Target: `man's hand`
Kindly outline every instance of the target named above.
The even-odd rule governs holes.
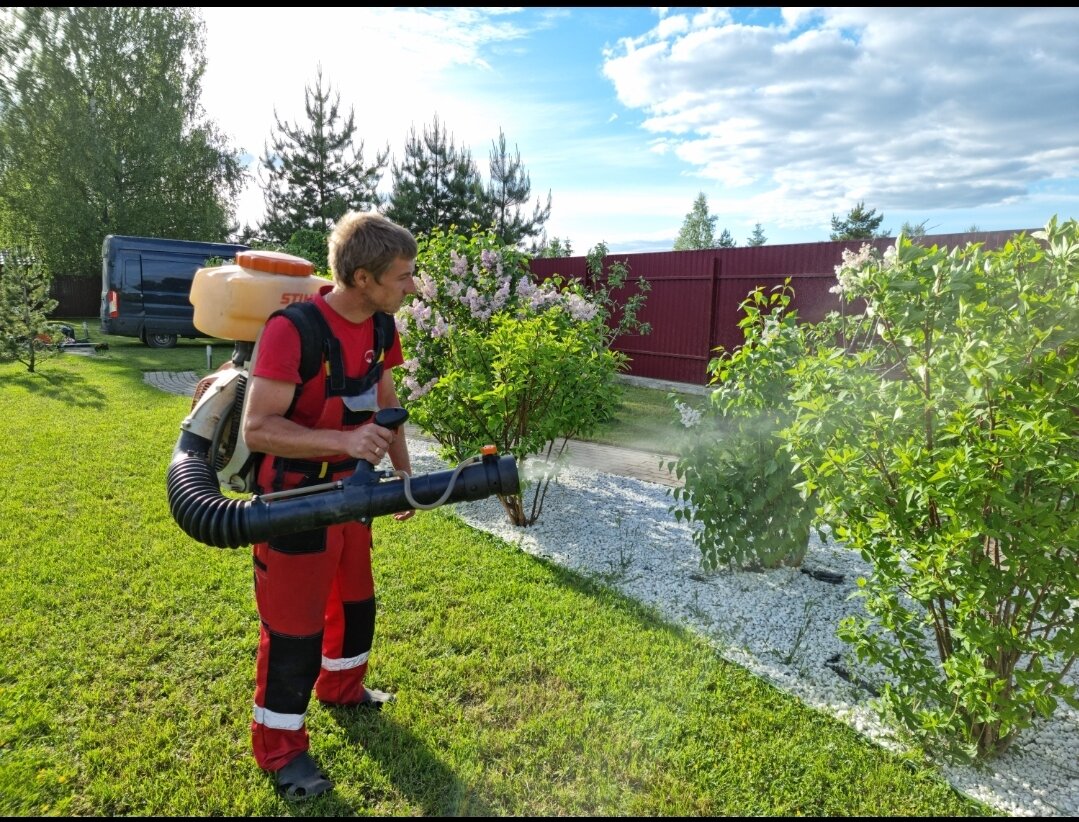
[[[392,430],[370,423],[346,434],[347,452],[350,456],[368,461],[373,465],[378,465],[396,436]]]

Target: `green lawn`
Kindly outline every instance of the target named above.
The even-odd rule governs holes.
[[[354,715],[313,704],[308,716],[315,755],[338,786],[332,794],[297,808],[280,799],[248,753],[257,630],[248,551],[212,549],[187,538],[168,512],[163,478],[189,401],[145,385],[143,370],[205,371],[205,341],[183,341],[175,350],[152,350],[133,340],[112,338],[108,352],[97,356],[60,355],[29,375],[20,364],[0,364],[0,465],[5,477],[0,502],[0,812],[5,815],[180,816],[360,815],[637,816],[945,816],[996,815],[954,791],[932,766],[885,750],[720,657],[706,642],[609,589],[466,526],[448,508],[420,514],[404,524],[383,517],[374,522],[379,616],[370,683],[398,693],[398,701],[378,715]]]
[[[696,394],[683,394],[626,384],[621,386],[622,396],[619,407],[612,418],[582,438],[589,441],[622,446],[660,453],[674,453],[678,438],[685,429],[681,423],[679,414],[674,405],[675,400],[696,409],[706,407],[709,397]]]

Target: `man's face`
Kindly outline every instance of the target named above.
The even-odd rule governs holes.
[[[376,309],[383,312],[392,314],[399,310],[406,296],[416,292],[416,286],[413,277],[416,260],[399,257],[386,269],[379,282],[369,275],[367,279],[366,295]]]

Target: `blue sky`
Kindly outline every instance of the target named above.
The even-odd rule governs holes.
[[[469,146],[485,177],[491,145],[501,129],[530,174],[534,197],[553,195],[547,236],[568,239],[577,255],[604,241],[612,253],[670,249],[699,192],[706,195],[710,211],[741,246],[759,222],[769,244],[827,241],[833,214],[842,217],[860,200],[885,218],[880,228],[896,233],[905,221],[937,233],[1038,228],[1055,214],[1062,219],[1079,216],[1079,10],[1039,8],[470,8],[292,9],[203,8],[208,66],[203,89],[205,111],[256,166],[272,134],[275,111],[284,123],[305,124],[304,93],[322,67],[323,83],[339,93],[342,113],[353,112],[365,159],[386,146],[398,161],[410,130],[420,133],[438,117],[458,146]],[[240,220],[256,223],[263,214],[262,191],[252,183],[237,203]],[[388,195],[392,182],[388,169],[379,190]]]

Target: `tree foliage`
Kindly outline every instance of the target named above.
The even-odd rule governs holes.
[[[927,225],[928,219],[916,224],[906,221],[902,225],[900,231],[902,234],[912,239],[920,239],[926,237],[928,233]]]
[[[532,256],[542,258],[556,258],[569,257],[573,256],[572,246],[569,238],[563,239],[556,236],[548,240],[545,232],[543,232],[540,237],[539,241],[534,244],[532,250]]]
[[[733,248],[737,246],[737,242],[727,228],[724,228],[717,240],[715,242],[715,248]]]
[[[1079,657],[1079,338],[1079,222],[1051,220],[1042,232],[1016,235],[1001,249],[922,247],[903,234],[883,256],[866,243],[859,253],[846,252],[836,275],[845,308],[815,325],[795,324],[783,300],[766,302],[758,290],[747,305],[746,344],[711,365],[718,383],[710,413],[729,422],[726,428],[703,425],[673,467],[686,479],[680,515],[701,523],[699,542],[706,562],[744,563],[756,546],[782,547],[770,513],[784,507],[790,535],[800,538],[812,524],[861,554],[872,570],[858,585],[864,611],[841,621],[839,632],[881,692],[879,707],[923,746],[985,758],[998,754],[1038,716],[1050,717],[1062,701],[1079,706],[1072,671]],[[803,499],[783,495],[796,485]]]
[[[353,109],[343,118],[340,111],[340,93],[334,93],[328,83],[324,89],[321,65],[313,87],[307,87],[304,92],[306,123],[290,125],[282,122],[275,112],[275,130],[261,160],[266,216],[259,228],[261,238],[286,248],[298,232],[302,234],[293,245],[302,248],[311,245],[307,234],[321,235],[323,247],[328,233],[339,218],[349,211],[367,211],[379,204],[377,188],[389,157],[389,148],[376,153],[373,165],[364,165],[364,143],[354,144],[356,128]],[[311,261],[324,270],[326,252],[324,247],[319,258]]]
[[[101,241],[109,233],[224,241],[230,235],[235,200],[245,177],[238,155],[202,111],[199,103],[205,60],[203,53],[204,27],[193,9],[164,7],[22,7],[0,11],[7,28],[7,44],[0,56],[0,240],[32,243],[48,271],[92,275],[99,273]]]
[[[651,333],[651,325],[640,319],[651,285],[643,276],[631,283],[630,279],[631,271],[627,260],[608,260],[609,248],[605,242],[599,242],[586,254],[586,276],[584,282],[588,292],[599,307],[604,318],[604,333],[606,344],[611,345],[617,338],[628,335],[644,336]]]
[[[750,236],[747,239],[746,243],[747,247],[755,247],[762,246],[767,242],[767,238],[764,233],[761,223],[758,222]]]
[[[497,141],[493,141],[490,156],[490,177],[486,196],[490,217],[490,224],[495,234],[504,245],[520,247],[527,240],[540,234],[551,212],[551,195],[549,190],[545,206],[538,197],[530,216],[526,216],[523,210],[529,201],[531,193],[530,177],[523,167],[519,151],[515,148],[511,157],[508,151],[505,136],[501,129]]]
[[[694,202],[690,212],[686,216],[682,226],[673,246],[673,250],[688,250],[714,248],[716,244],[715,233],[715,228],[718,218],[709,214],[707,199],[704,192],[700,192]]]
[[[832,229],[830,240],[839,241],[869,239],[888,236],[888,231],[877,231],[883,220],[883,214],[877,216],[875,209],[866,209],[864,202],[860,202],[848,212],[845,219],[841,219],[833,214],[831,219]]]
[[[801,478],[779,434],[793,417],[789,396],[792,386],[789,372],[806,353],[806,338],[790,305],[794,295],[789,280],[769,293],[760,287],[752,291],[741,305],[744,343],[731,352],[721,350],[707,366],[713,390],[709,406],[690,423],[682,419],[688,430],[677,449],[677,457],[667,465],[684,484],[669,491],[675,501],[671,508],[676,518],[694,523],[693,538],[701,553],[701,565],[708,570],[720,568],[756,569],[801,565],[807,550],[813,518],[813,505],[802,498],[798,483]]]
[[[429,234],[437,228],[447,231],[458,229],[467,232],[474,226],[486,227],[489,222],[486,194],[479,171],[470,151],[456,146],[452,137],[436,115],[430,127],[425,126],[420,136],[411,128],[401,163],[392,163],[393,188],[385,209],[386,216],[417,234]]]

